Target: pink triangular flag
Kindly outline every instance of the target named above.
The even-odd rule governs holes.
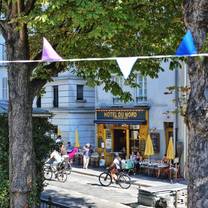
[[[41,60],[46,61],[61,61],[63,60],[52,47],[50,43],[48,42],[46,38],[43,38],[43,45],[42,56]]]
[[[137,57],[123,57],[121,58],[116,58],[116,60],[122,73],[123,73],[124,78],[127,79],[130,73],[133,66],[137,60]]]

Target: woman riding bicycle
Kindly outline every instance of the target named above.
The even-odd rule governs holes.
[[[115,153],[114,155],[114,159],[112,163],[109,168],[110,168],[110,173],[112,177],[112,180],[113,178],[116,182],[117,178],[117,175],[116,175],[121,169],[121,158],[120,158],[118,153]]]
[[[114,159],[108,170],[103,172],[99,175],[99,181],[102,186],[109,186],[113,181],[114,180],[121,188],[128,189],[131,185],[131,179],[127,174],[122,171],[120,171],[121,169],[121,158],[120,158],[118,153],[117,152],[114,156]]]

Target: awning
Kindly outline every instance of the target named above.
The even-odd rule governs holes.
[[[94,120],[94,123],[99,124],[126,124],[133,125],[146,124],[146,120],[109,120],[105,119],[105,120],[100,119],[98,120]]]

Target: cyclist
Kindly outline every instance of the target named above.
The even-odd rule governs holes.
[[[60,146],[57,144],[56,144],[52,153],[51,153],[50,157],[46,162],[46,164],[52,165],[52,166],[56,168],[54,169],[58,169],[62,163],[64,159],[61,157],[60,150]]]
[[[116,182],[117,178],[117,174],[121,169],[121,158],[120,158],[118,153],[115,153],[113,162],[112,163],[110,166],[110,172],[112,179],[114,179]]]

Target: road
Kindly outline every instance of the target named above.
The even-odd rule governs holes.
[[[135,203],[137,200],[137,194],[138,190],[136,185],[132,185],[129,189],[125,190],[126,189],[121,189],[119,185],[113,184],[108,187],[104,187],[99,184],[99,179],[95,176],[88,176],[76,173],[71,173],[65,183],[59,182],[55,180],[47,181],[47,185],[42,193],[42,197],[47,198],[49,195],[52,196],[52,200],[66,205],[69,207],[84,208],[89,208],[89,207],[93,208],[95,207],[102,208],[106,207],[111,208],[128,208],[130,203]]]

